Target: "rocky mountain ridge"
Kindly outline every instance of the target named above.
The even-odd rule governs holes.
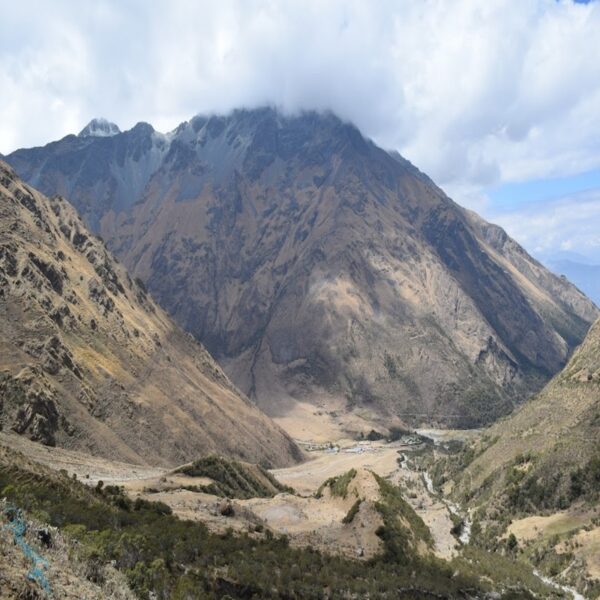
[[[269,465],[290,464],[302,456],[292,440],[235,388],[205,349],[184,332],[156,305],[141,282],[136,283],[105,248],[102,242],[88,231],[72,206],[59,196],[49,199],[22,182],[6,164],[0,161],[0,427],[10,429],[42,443],[84,450],[99,456],[143,464],[174,465],[212,451]]]
[[[143,280],[159,303],[184,327],[204,343],[238,385],[272,415],[283,415],[294,400],[308,399],[334,415],[355,414],[368,421],[398,419],[406,422],[464,426],[479,425],[507,413],[560,369],[599,313],[597,308],[571,284],[547,271],[501,230],[454,203],[429,178],[396,153],[381,150],[354,127],[330,114],[283,115],[272,109],[238,110],[226,116],[196,117],[164,136],[145,123],[108,138],[67,137],[42,148],[15,151],[6,159],[27,180],[49,193],[65,193],[135,275]]]

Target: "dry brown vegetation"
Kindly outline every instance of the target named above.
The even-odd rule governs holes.
[[[289,437],[235,388],[204,348],[177,327],[104,247],[100,240],[88,232],[73,208],[63,198],[48,199],[20,181],[5,164],[0,162],[0,426],[47,444],[85,450],[97,456],[143,464],[173,466],[213,451],[268,465],[286,465],[301,459],[301,453]]]

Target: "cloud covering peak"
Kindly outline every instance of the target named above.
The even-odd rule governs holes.
[[[96,114],[105,114],[126,128],[143,119],[164,132],[196,113],[226,112],[234,108],[272,104],[289,113],[303,109],[330,109],[387,148],[396,149],[443,185],[481,187],[504,181],[564,175],[600,167],[600,3],[579,4],[569,0],[488,0],[484,2],[425,0],[367,2],[334,0],[325,3],[314,0],[282,2],[227,0],[218,3],[177,0],[149,4],[138,0],[79,3],[61,0],[49,4],[25,0],[3,12],[0,51],[0,153],[42,143],[76,131]]]

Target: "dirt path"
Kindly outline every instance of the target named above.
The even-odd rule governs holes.
[[[439,557],[449,559],[456,555],[457,540],[451,533],[453,523],[447,506],[428,490],[422,474],[409,468],[407,462],[403,461],[402,466],[398,468],[391,478],[393,483],[405,489],[405,498],[429,528],[434,539],[435,551]]]
[[[0,432],[0,443],[20,452],[32,460],[55,470],[65,469],[70,476],[74,474],[85,483],[95,484],[98,480],[114,483],[158,477],[166,473],[166,469],[143,466],[109,460],[92,456],[81,452],[46,446],[29,440],[22,436],[12,433]]]

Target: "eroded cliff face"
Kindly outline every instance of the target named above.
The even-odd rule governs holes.
[[[503,232],[452,202],[432,181],[397,154],[385,152],[335,116],[310,113],[290,118],[267,109],[235,112],[226,117],[196,117],[165,137],[149,130],[136,159],[145,182],[124,201],[98,189],[110,174],[128,165],[132,131],[93,141],[70,137],[41,149],[17,151],[6,160],[48,192],[68,188],[71,198],[135,275],[144,280],[159,304],[207,346],[239,387],[272,414],[282,414],[296,398],[319,402],[328,410],[355,412],[386,423],[392,416],[411,423],[427,422],[458,426],[483,424],[508,411],[560,369],[599,311],[573,286],[549,273]],[[90,163],[103,166],[99,171],[89,168]]]
[[[293,442],[233,386],[206,350],[175,325],[152,300],[142,284],[135,283],[99,240],[88,231],[72,206],[58,196],[50,200],[23,183],[8,166],[0,161],[0,426],[46,444],[86,450],[96,455],[139,463],[176,464],[213,451],[268,464],[288,464],[301,457]]]

